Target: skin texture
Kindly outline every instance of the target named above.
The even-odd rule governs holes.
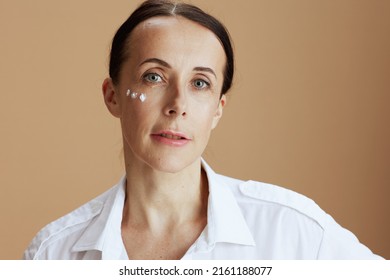
[[[128,55],[121,70],[119,82],[115,85],[109,77],[103,83],[104,100],[110,113],[121,120],[127,180],[127,190],[122,225],[122,237],[130,259],[177,259],[184,255],[188,248],[197,238],[207,223],[207,200],[208,192],[207,179],[200,167],[200,158],[208,142],[211,132],[216,126],[221,118],[226,99],[220,96],[223,80],[223,72],[226,61],[225,53],[218,39],[212,32],[196,23],[180,17],[154,17],[140,24],[131,33],[128,43]],[[145,102],[125,96],[129,88],[133,91],[147,95]],[[161,132],[179,135],[185,138],[180,140],[165,137]]]

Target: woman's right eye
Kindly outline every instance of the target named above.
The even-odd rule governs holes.
[[[156,83],[158,83],[162,81],[162,77],[159,75],[155,73],[149,73],[144,75],[144,79],[149,82]]]

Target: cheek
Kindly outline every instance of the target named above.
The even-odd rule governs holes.
[[[137,131],[146,129],[147,123],[148,125],[153,117],[152,111],[153,112],[157,111],[153,106],[147,96],[145,100],[146,101],[142,102],[138,99],[131,99],[125,100],[126,103],[122,112],[122,125],[124,129],[128,130],[127,134],[131,133],[136,135]]]
[[[217,104],[211,104],[208,106],[203,105],[205,104],[201,104],[193,113],[194,117],[194,121],[195,121],[197,125],[195,126],[197,127],[205,133],[207,133],[211,131],[214,118],[214,117],[216,113]]]
[[[142,116],[146,113],[144,112],[152,109],[151,108],[155,106],[155,98],[153,98],[153,94],[148,93],[147,91],[137,90],[137,91],[128,89],[126,92],[126,95],[122,101],[123,103],[123,114],[132,115],[133,117]]]

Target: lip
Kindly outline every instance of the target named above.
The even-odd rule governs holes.
[[[152,139],[153,139],[158,142],[164,144],[177,147],[181,147],[185,145],[192,140],[184,133],[171,130],[160,130],[162,131],[158,131],[151,134]]]

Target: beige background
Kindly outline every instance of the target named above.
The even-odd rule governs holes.
[[[220,1],[194,0],[193,2],[221,19],[230,30],[235,43],[237,67],[237,75],[223,119],[213,136],[205,156],[216,171],[235,177],[264,181],[284,186],[309,196],[342,225],[354,232],[363,243],[382,256],[390,259],[390,206],[388,202],[390,193],[390,109],[390,0],[288,1]],[[55,1],[49,0],[27,1],[0,0],[0,77],[1,81],[0,108],[0,212],[1,218],[0,259],[17,259],[37,231],[47,223],[70,211],[115,184],[123,172],[121,156],[121,139],[118,121],[110,116],[103,103],[100,86],[107,73],[108,51],[111,38],[139,1]]]

